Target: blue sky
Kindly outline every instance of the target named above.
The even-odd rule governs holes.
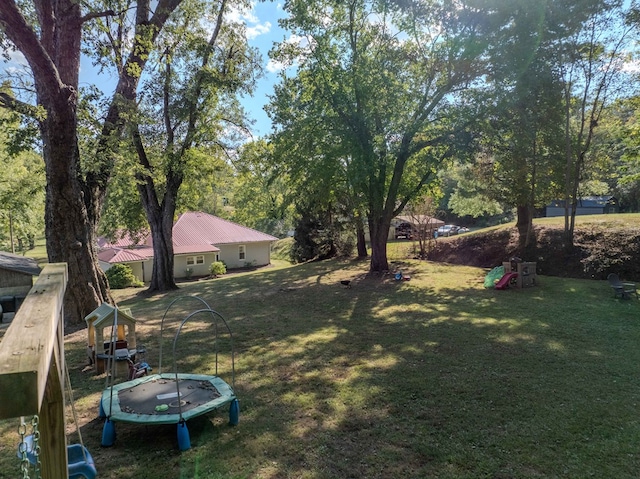
[[[286,37],[286,32],[279,28],[277,20],[284,16],[281,1],[260,1],[252,0],[252,7],[249,11],[234,14],[235,18],[244,22],[247,28],[247,34],[251,45],[259,49],[262,55],[264,74],[257,82],[256,89],[253,96],[243,98],[242,103],[249,117],[255,121],[252,131],[255,138],[268,134],[271,130],[271,123],[263,108],[268,101],[268,97],[273,91],[273,86],[277,80],[278,67],[269,61],[268,54],[274,43],[283,41]],[[83,59],[81,67],[80,82],[82,87],[93,83],[107,95],[112,93],[117,79],[107,72],[99,74],[92,66],[90,60]],[[12,53],[12,62],[0,66],[0,71],[5,70],[5,72],[20,68],[20,66],[27,63],[20,53]]]
[[[272,94],[274,85],[277,80],[278,67],[269,61],[267,53],[272,47],[274,42],[282,42],[287,35],[285,31],[278,27],[278,20],[284,16],[281,2],[274,2],[268,1],[255,4],[251,16],[245,19],[251,44],[259,49],[263,57],[264,75],[258,82],[253,97],[243,99],[243,104],[248,113],[256,122],[253,131],[255,136],[263,136],[271,132],[271,123],[263,108],[268,101],[267,95]]]

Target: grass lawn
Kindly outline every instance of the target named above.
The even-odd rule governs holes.
[[[482,269],[414,261],[393,263],[412,279],[396,283],[391,276],[366,275],[367,262],[329,261],[289,267],[282,266],[213,280],[183,283],[180,291],[151,298],[137,296],[138,290],[115,291],[120,307],[129,307],[138,321],[138,342],[147,345],[150,365],[157,366],[159,320],[170,301],[180,295],[199,295],[227,318],[233,331],[236,349],[236,390],[241,406],[240,425],[230,428],[226,409],[188,422],[193,449],[179,453],[174,426],[142,426],[119,424],[115,447],[100,448],[102,421],[97,418],[97,404],[106,378],[84,371],[86,329],[67,335],[66,351],[84,441],[96,460],[99,478],[468,478],[636,478],[640,469],[640,425],[638,407],[640,400],[640,301],[615,299],[607,282],[539,277],[537,288],[501,291],[484,289]],[[20,469],[16,454],[18,419],[0,422],[0,478],[17,477]],[[193,334],[186,334],[182,361],[197,369],[209,369],[213,361],[205,327]],[[342,279],[353,279],[351,290],[339,285]],[[69,424],[70,442],[77,442],[73,425]]]

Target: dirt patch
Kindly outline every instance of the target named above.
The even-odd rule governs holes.
[[[523,253],[519,251],[517,231],[515,227],[438,240],[436,246],[429,254],[428,260],[488,268],[500,265],[514,256],[537,263],[537,272],[544,275],[588,279],[605,279],[609,273],[613,272],[628,280],[640,280],[640,228],[605,228],[592,225],[584,229],[576,229],[573,249],[567,250],[563,245],[563,228],[558,226],[535,226],[536,245]]]

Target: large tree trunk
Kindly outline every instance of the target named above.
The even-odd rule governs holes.
[[[98,264],[96,246],[95,222],[89,220],[86,201],[90,199],[84,190],[79,177],[79,158],[75,128],[75,115],[70,107],[65,116],[50,114],[41,126],[47,177],[45,220],[47,253],[49,262],[64,262],[68,264],[69,280],[65,298],[65,316],[69,323],[80,323],[88,313],[104,302],[112,302],[105,276]]]
[[[176,203],[177,193],[182,180],[182,174],[173,175],[170,171],[167,175],[167,182],[163,200],[159,201],[157,190],[151,173],[153,169],[148,158],[137,124],[133,129],[132,139],[134,144],[140,165],[144,167],[147,174],[140,173],[136,174],[138,191],[151,231],[154,253],[152,277],[148,290],[149,293],[162,292],[177,289],[174,277],[174,261],[173,238],[172,232],[174,215],[176,210]]]
[[[149,293],[166,291],[177,289],[174,277],[174,253],[172,241],[173,212],[163,211],[158,211],[150,215],[148,210],[147,215],[151,229],[154,253],[152,278],[148,290]]]
[[[40,123],[47,180],[45,218],[47,255],[50,262],[64,262],[68,264],[69,280],[65,298],[65,316],[68,323],[81,323],[84,317],[103,302],[111,300],[105,276],[98,264],[96,248],[96,226],[99,218],[91,214],[97,209],[94,205],[95,199],[86,188],[81,172],[77,132],[77,99],[81,33],[82,28],[80,6],[75,2],[62,0],[58,3],[59,11],[50,11],[44,6],[38,12],[42,26],[41,43],[55,66],[55,72],[31,63],[34,74],[38,103],[46,108],[46,116]],[[52,74],[57,77],[57,82],[52,83]]]
[[[371,245],[371,254],[370,271],[379,272],[388,271],[389,267],[388,263],[386,246],[390,224],[390,220],[385,222],[379,219],[378,220],[370,218],[369,223],[370,227]]]
[[[47,178],[45,221],[48,261],[68,263],[69,280],[65,301],[65,312],[68,323],[81,323],[84,317],[104,301],[113,302],[109,292],[106,279],[98,264],[96,248],[96,230],[107,185],[112,169],[113,157],[108,155],[123,127],[123,113],[119,107],[122,100],[135,100],[136,87],[156,38],[169,16],[182,0],[159,0],[150,19],[149,0],[138,2],[136,12],[136,34],[133,48],[123,68],[106,123],[101,146],[84,177],[80,164],[77,129],[78,83],[83,22],[92,16],[83,17],[80,3],[74,0],[63,0],[34,2],[37,23],[30,24],[22,13],[27,10],[12,0],[0,0],[0,29],[25,57],[33,74],[38,104],[46,113],[46,117],[30,105],[17,102],[9,106],[23,113],[39,119]]]
[[[362,222],[362,218],[360,216],[355,220],[357,221],[356,226],[357,251],[358,258],[366,258],[368,255],[368,251],[367,251],[365,235],[364,226]]]
[[[516,226],[518,231],[519,237],[519,249],[521,254],[529,244],[530,240],[530,235],[532,231],[532,221],[531,208],[527,205],[521,205],[517,207],[517,221]]]

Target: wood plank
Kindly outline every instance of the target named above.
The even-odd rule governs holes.
[[[58,330],[63,314],[63,302],[68,276],[66,263],[47,264],[22,304],[0,343],[0,392],[3,398],[0,402],[0,419],[4,419],[38,414],[45,392],[50,367],[60,368],[61,364],[51,364],[55,345],[58,340]]]

